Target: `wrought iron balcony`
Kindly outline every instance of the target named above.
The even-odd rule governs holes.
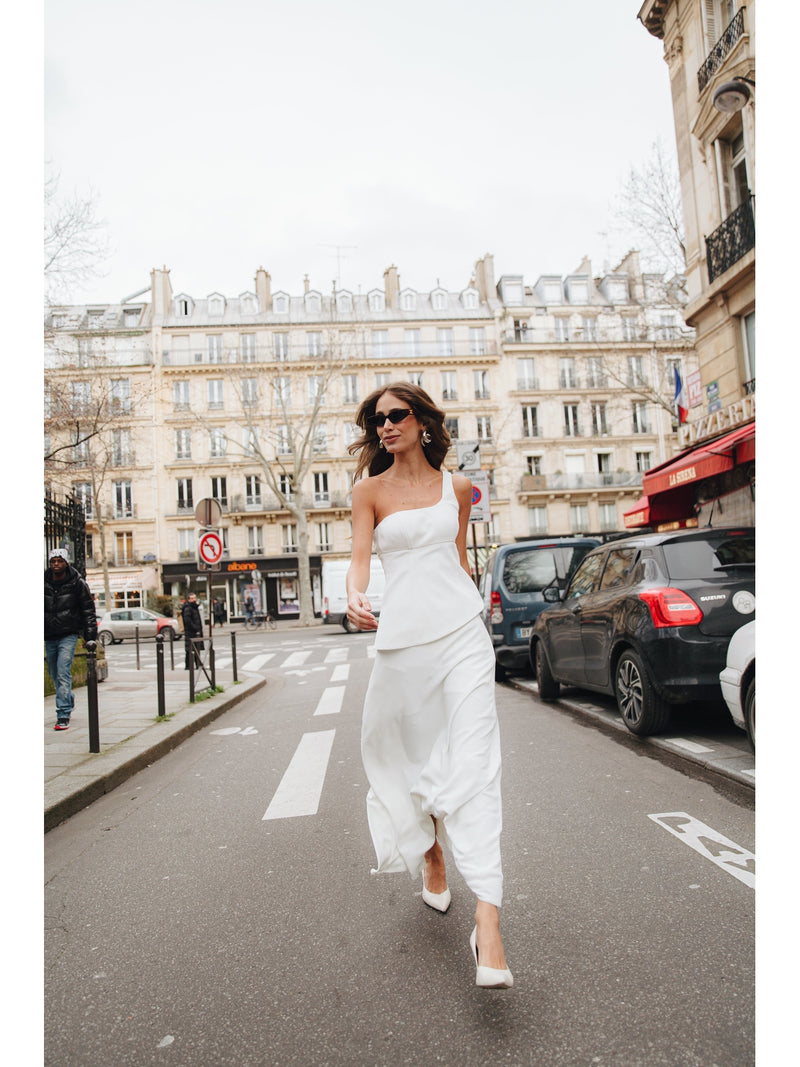
[[[744,32],[744,6],[738,11],[721,36],[697,73],[698,85],[698,90],[701,94],[715,73],[721,66],[725,59]]]
[[[727,270],[755,246],[755,229],[753,205],[754,198],[751,196],[736,208],[713,234],[706,238],[707,263],[709,284]]]

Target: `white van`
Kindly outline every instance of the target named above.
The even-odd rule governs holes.
[[[323,560],[322,565],[322,622],[327,623],[340,623],[347,632],[360,632],[349,623],[346,613],[347,607],[346,575],[350,565],[350,560]],[[366,593],[370,600],[373,612],[377,617],[380,613],[381,603],[385,580],[382,566],[377,556],[373,556],[371,560],[370,579]]]

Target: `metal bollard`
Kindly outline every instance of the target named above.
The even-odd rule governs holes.
[[[99,753],[100,749],[96,659],[96,644],[93,640],[86,643],[87,657],[87,683],[89,739],[89,752],[94,753]]]
[[[156,635],[156,651],[157,685],[158,717],[165,717],[166,713],[165,690],[164,665],[164,639],[163,634]]]
[[[233,673],[233,681],[235,684],[238,680],[237,667],[236,642],[236,635],[235,631],[231,631],[231,636],[232,665]]]
[[[135,628],[136,654],[136,669],[139,670],[140,668],[140,655],[139,632],[139,628],[137,625]]]
[[[209,661],[211,676],[211,685],[212,689],[216,688],[215,657],[215,652],[213,644],[213,639],[209,639]]]
[[[187,638],[189,645],[189,699],[190,703],[195,703],[195,698],[194,662],[195,650],[192,638]]]
[[[174,659],[174,647],[176,638],[174,632],[175,631],[170,630],[171,638],[169,642],[170,650],[170,667],[173,672],[175,668]]]

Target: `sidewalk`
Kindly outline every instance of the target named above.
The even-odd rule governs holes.
[[[85,686],[75,690],[75,705],[68,732],[55,731],[55,696],[44,697],[44,831],[50,830],[180,744],[188,737],[266,684],[264,677],[239,671],[236,685],[230,667],[216,671],[216,681],[225,691],[193,704],[189,703],[189,673],[183,669],[183,647],[175,654],[176,669],[171,671],[167,654],[165,668],[165,712],[170,718],[159,723],[156,671],[152,655],[141,670],[113,668],[108,679],[98,684],[99,729],[100,753],[89,752],[88,692]],[[200,691],[209,684],[203,672],[195,672],[195,690]]]

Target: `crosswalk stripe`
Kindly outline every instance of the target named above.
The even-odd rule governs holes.
[[[272,659],[273,659],[276,653],[266,653],[255,656],[242,665],[242,669],[246,671],[250,670],[255,671],[259,669]]]
[[[316,814],[336,730],[330,730],[304,734],[261,821]]]
[[[283,663],[282,668],[300,666],[305,663],[310,656],[312,650],[302,650],[291,653]]]
[[[324,663],[340,663],[346,660],[348,655],[348,647],[332,647],[325,657]]]
[[[350,666],[346,663],[335,665],[331,678],[331,682],[346,682],[349,678]]]
[[[318,715],[335,714],[340,712],[345,691],[344,686],[326,688],[321,695],[316,709],[314,715]]]

